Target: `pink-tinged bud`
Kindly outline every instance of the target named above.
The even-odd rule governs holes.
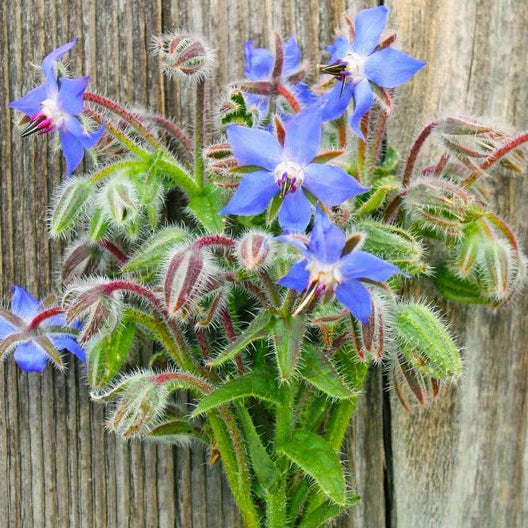
[[[89,241],[80,241],[69,250],[64,261],[61,272],[61,278],[64,283],[69,283],[73,280],[94,274],[104,259],[104,250],[98,245],[94,244]]]
[[[108,279],[83,280],[70,285],[63,298],[63,304],[68,322],[78,320],[82,321],[82,332],[78,339],[79,343],[85,342],[97,334],[113,331],[119,323],[122,305],[122,296],[119,291],[109,291],[108,287],[112,281]]]
[[[361,347],[364,354],[369,354],[375,362],[380,362],[383,358],[387,343],[387,338],[388,330],[386,322],[387,316],[387,312],[385,308],[384,301],[378,294],[371,294],[372,307],[372,311],[365,325],[360,323],[360,337]]]
[[[108,419],[106,424],[108,428],[126,438],[147,434],[157,424],[165,409],[170,392],[170,384],[162,383],[156,383],[154,376],[149,373],[139,372],[127,377],[110,392],[119,395],[112,413]]]
[[[437,129],[445,134],[454,135],[472,135],[470,136],[483,135],[492,132],[492,127],[479,123],[470,118],[462,117],[449,117],[439,123]]]
[[[271,258],[269,241],[270,235],[262,231],[256,230],[250,230],[237,242],[236,253],[240,264],[246,269],[252,271],[265,267]]]
[[[188,79],[200,79],[206,76],[211,72],[215,58],[215,54],[208,44],[203,38],[193,34],[174,32],[153,37],[152,44],[152,53],[160,57],[160,70],[170,78],[177,77],[184,77]]]
[[[214,276],[215,269],[211,262],[207,251],[196,248],[189,247],[175,250],[170,257],[165,276],[164,289],[165,304],[170,314],[174,316],[184,307],[187,311],[194,306]]]

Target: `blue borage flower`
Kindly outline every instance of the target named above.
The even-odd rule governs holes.
[[[78,39],[74,40],[57,48],[43,59],[42,68],[46,83],[32,90],[20,99],[10,103],[11,107],[24,113],[30,117],[30,122],[27,128],[22,132],[22,137],[38,132],[42,134],[52,131],[57,130],[60,136],[62,149],[66,160],[67,175],[69,176],[80,163],[84,154],[84,150],[92,147],[98,142],[104,131],[104,124],[96,131],[88,132],[77,117],[83,111],[83,95],[89,80],[88,76],[73,79],[59,76],[59,69],[58,62],[64,54],[72,48]]]
[[[301,104],[307,106],[312,103],[318,98],[315,95],[306,84],[298,80],[293,82],[290,80],[297,75],[301,69],[301,51],[295,39],[292,35],[289,40],[283,44],[283,65],[281,75],[280,82],[284,84],[291,84],[292,93],[294,94]],[[252,81],[267,81],[271,79],[272,72],[275,60],[274,56],[268,49],[262,48],[255,48],[252,41],[246,41],[244,45],[245,67],[245,74],[248,79]],[[260,95],[250,94],[243,94],[249,104],[257,109],[259,115],[266,116],[268,112],[269,97]],[[284,118],[289,118],[285,115],[280,116]]]
[[[331,55],[328,66],[320,70],[338,77],[337,85],[323,97],[324,108],[323,121],[333,120],[341,116],[353,97],[355,108],[350,120],[350,124],[355,133],[362,139],[364,138],[359,126],[361,118],[372,106],[374,99],[371,83],[383,88],[394,88],[404,83],[425,66],[425,62],[413,58],[397,50],[390,48],[377,50],[378,42],[386,24],[387,8],[383,6],[360,11],[354,20],[355,36],[352,42],[343,37],[337,37],[333,45],[325,48]]]
[[[357,250],[347,254],[343,254],[346,242],[345,234],[328,219],[317,205],[315,218],[310,240],[304,243],[300,237],[284,235],[275,238],[278,240],[289,243],[301,250],[306,258],[294,264],[287,275],[278,281],[281,285],[305,293],[296,312],[297,314],[312,301],[315,296],[335,292],[337,299],[357,318],[365,324],[371,312],[371,300],[369,290],[361,283],[361,278],[380,282],[385,281],[396,273],[402,273],[398,267],[365,251]]]
[[[14,350],[14,358],[19,367],[28,372],[43,372],[49,357],[45,347],[50,344],[58,351],[67,349],[85,363],[85,353],[74,337],[63,332],[46,333],[46,327],[67,327],[65,315],[60,313],[47,318],[41,322],[39,326],[43,331],[37,335],[27,331],[27,337],[22,336],[34,318],[43,311],[42,305],[24,289],[15,285],[11,288],[12,294],[11,307],[10,311],[0,309],[0,341],[20,333],[20,340],[18,340]],[[72,324],[72,328],[79,328],[80,324]]]
[[[220,214],[255,215],[264,211],[271,200],[278,194],[283,199],[279,212],[279,225],[287,231],[305,231],[311,217],[311,204],[305,193],[306,190],[327,206],[334,206],[368,190],[360,185],[355,179],[340,168],[326,164],[312,163],[318,152],[321,138],[321,107],[312,106],[295,115],[285,126],[284,147],[270,132],[237,125],[227,126],[227,135],[235,158],[242,165],[255,166],[255,171],[248,174],[242,179],[234,195]]]

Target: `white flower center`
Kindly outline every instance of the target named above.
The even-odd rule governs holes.
[[[69,114],[63,111],[61,107],[55,99],[45,99],[41,104],[42,108],[42,112],[47,118],[51,119],[53,126],[58,129],[62,128],[65,124],[67,118]]]
[[[309,284],[318,283],[320,291],[333,291],[343,279],[342,273],[339,268],[339,262],[329,263],[325,263],[315,259],[313,259],[307,264],[306,268],[310,273]]]
[[[281,196],[283,196],[289,192],[295,192],[297,188],[302,185],[304,178],[304,170],[302,166],[297,163],[289,161],[285,161],[278,164],[275,168],[274,173],[275,181],[281,188]]]
[[[357,83],[365,77],[364,69],[364,65],[367,57],[354,52],[350,52],[345,55],[341,61],[347,65],[345,70],[347,78],[349,82]]]

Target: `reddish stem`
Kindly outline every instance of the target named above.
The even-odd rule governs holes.
[[[528,142],[528,131],[515,138],[507,143],[502,147],[496,150],[481,163],[480,167],[481,171],[475,171],[461,183],[463,187],[468,187],[481,176],[482,172],[490,167],[510,152],[524,143]]]
[[[53,307],[37,314],[28,325],[27,330],[31,331],[35,329],[39,326],[41,322],[49,318],[59,314],[64,314],[65,310],[59,307]]]
[[[90,92],[84,92],[84,100],[95,103],[108,109],[121,117],[143,135],[146,140],[156,149],[160,148],[160,144],[148,129],[130,112],[115,102],[103,96]]]
[[[187,161],[192,161],[192,156],[194,149],[191,140],[185,133],[182,129],[177,126],[171,121],[167,119],[160,116],[155,115],[153,116],[149,116],[150,119],[160,126],[172,136],[180,145],[187,156]]]
[[[285,98],[291,107],[294,112],[297,113],[301,110],[301,106],[295,97],[289,89],[282,84],[278,83],[276,87],[278,94]]]
[[[225,307],[220,312],[220,314],[226,335],[228,339],[229,343],[234,342],[237,338],[236,332],[234,328],[233,322],[231,316],[229,312]],[[245,372],[245,368],[239,353],[234,357],[237,370],[241,375]]]
[[[436,127],[439,125],[440,121],[433,121],[426,126],[420,133],[417,137],[412,146],[409,153],[403,173],[402,180],[402,184],[405,188],[410,182],[418,154],[423,145],[425,141]]]
[[[121,263],[126,263],[128,260],[128,256],[115,245],[111,242],[107,240],[101,240],[97,243],[115,256],[117,260]]]

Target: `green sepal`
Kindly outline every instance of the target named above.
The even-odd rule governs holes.
[[[159,268],[166,257],[173,247],[186,241],[189,235],[185,230],[177,226],[168,226],[156,232],[146,241],[141,245],[139,249],[124,265],[122,269],[125,272],[137,272],[143,274],[150,272]]]
[[[314,345],[308,343],[303,346],[301,366],[299,368],[299,374],[305,379],[324,393],[331,397],[339,399],[345,399],[357,396],[358,393],[350,389],[336,367],[332,360],[324,354],[324,351]]]
[[[328,501],[326,501],[304,517],[298,527],[299,528],[318,528],[322,526],[327,522],[333,519],[341,514],[361,499],[359,496],[349,491],[346,495],[346,504],[342,506]]]
[[[224,112],[221,118],[221,122],[225,125],[232,124],[236,124],[245,125],[249,127],[253,127],[253,115],[247,109],[247,105],[242,92],[235,90],[230,94],[230,103],[225,105],[226,110]]]
[[[102,387],[111,381],[117,373],[127,358],[135,336],[136,330],[136,324],[124,317],[121,322],[114,331],[100,339],[89,351],[87,363],[88,381],[92,387]]]
[[[483,304],[494,305],[494,300],[483,297],[478,284],[470,280],[461,277],[452,271],[446,262],[438,265],[435,269],[434,283],[439,293],[449,300],[467,304]]]
[[[209,366],[218,366],[233,358],[250,344],[255,341],[260,339],[267,338],[272,327],[275,322],[275,317],[271,312],[265,311],[256,316],[249,324],[239,335],[236,340],[226,346],[226,347],[218,356],[208,363]]]
[[[98,207],[94,210],[90,224],[89,231],[89,236],[92,241],[96,242],[103,238],[109,229],[110,225],[109,221],[102,209]]]
[[[268,208],[267,217],[267,223],[270,224],[274,221],[280,209],[283,199],[279,196],[281,195],[277,194],[272,199]]]
[[[384,178],[373,185],[372,189],[358,198],[358,206],[355,214],[359,217],[363,216],[375,210],[383,205],[387,196],[390,192],[398,190],[400,187],[399,183],[393,178]]]
[[[294,373],[297,367],[301,353],[307,320],[305,314],[301,314],[296,317],[288,316],[278,318],[275,323],[273,335],[273,342],[279,373],[281,380],[288,380]]]
[[[219,213],[223,207],[225,202],[222,191],[217,187],[211,184],[203,186],[199,194],[194,194],[187,205],[187,209],[192,215],[203,227],[208,233],[222,233],[224,229],[224,223],[222,218]]]
[[[292,462],[298,466],[313,479],[320,490],[332,501],[342,506],[346,506],[346,496],[345,492],[346,480],[339,459],[329,443],[322,437],[312,432],[304,430],[296,430],[288,441],[280,446],[281,452]]]
[[[92,190],[93,186],[88,180],[75,179],[64,188],[62,193],[55,206],[51,220],[51,230],[52,234],[57,235],[61,234],[73,228],[81,216]]]
[[[418,303],[410,303],[398,306],[394,325],[395,333],[400,343],[400,348],[404,356],[415,369],[428,376],[439,379],[443,379],[454,376],[458,377],[461,373],[462,367],[459,351],[446,330],[443,324],[429,307]]]
[[[252,397],[272,403],[280,403],[278,396],[276,383],[273,377],[259,372],[253,372],[226,382],[211,393],[202,398],[193,412],[191,416],[192,418],[235,400],[248,397]]]

